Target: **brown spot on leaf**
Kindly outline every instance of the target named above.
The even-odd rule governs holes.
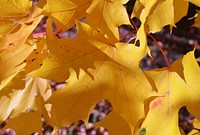
[[[33,21],[30,22],[26,23],[24,24],[26,25],[32,25]]]

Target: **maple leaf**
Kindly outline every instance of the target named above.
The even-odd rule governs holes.
[[[158,6],[157,6],[153,14],[148,17],[147,24],[149,28],[148,32],[157,32],[161,30],[164,26],[169,25],[173,27],[175,27],[175,24],[183,17],[187,15],[189,3],[186,1],[179,2],[175,0],[167,0],[163,2]]]
[[[183,69],[183,71],[185,79],[187,84],[191,89],[194,93],[194,95],[188,99],[187,107],[190,113],[191,113],[196,117],[199,119],[200,119],[200,108],[198,106],[200,102],[200,80],[199,82],[200,74],[200,69],[198,64],[194,56],[194,51],[190,51],[192,52],[186,53],[188,54],[184,56],[182,62],[184,71]]]
[[[128,44],[118,43],[116,47],[108,46],[107,44],[106,55],[101,61],[94,62],[95,69],[88,69],[90,73],[94,76],[94,80],[89,76],[81,69],[78,80],[76,76],[76,72],[72,71],[70,77],[67,82],[67,84],[64,88],[59,90],[52,94],[51,98],[45,103],[53,105],[50,112],[52,121],[54,121],[55,125],[51,125],[54,127],[54,133],[61,127],[68,124],[72,123],[78,120],[83,120],[87,125],[88,118],[94,107],[96,103],[103,99],[108,99],[112,103],[113,109],[119,115],[128,123],[132,133],[134,132],[134,128],[138,121],[144,117],[144,101],[150,94],[151,87],[139,67],[139,61],[144,57],[142,53],[140,54],[141,48],[137,47],[132,44]],[[82,109],[82,113],[78,112]],[[139,53],[140,55],[134,55]],[[59,107],[63,105],[63,108]]]
[[[127,12],[123,6],[123,4],[127,2],[127,0],[124,1],[120,0],[94,0],[91,5],[87,10],[88,15],[89,14],[86,19],[86,22],[93,28],[97,30],[99,29],[104,33],[106,33],[108,37],[115,41],[118,39],[119,39],[118,26],[119,26],[123,24],[130,24]]]
[[[162,131],[164,135],[173,134],[179,135],[181,134],[180,130],[178,126],[178,113],[180,108],[186,105],[187,107],[191,108],[191,112],[196,113],[200,111],[198,110],[197,112],[196,107],[193,106],[199,104],[200,97],[198,93],[199,89],[199,82],[198,84],[199,72],[200,70],[198,65],[194,57],[194,52],[191,52],[184,56],[182,60],[179,60],[172,65],[171,71],[170,71],[166,68],[160,69],[156,69],[151,71],[147,71],[145,72],[154,82],[158,92],[161,95],[153,100],[150,104],[149,109],[149,111],[141,127],[141,131],[144,127],[145,130],[147,135],[156,134],[160,134]],[[175,71],[180,69],[184,69],[184,73],[178,72]],[[194,71],[190,69],[195,68]],[[180,67],[176,68],[175,67],[179,66]],[[179,73],[181,73],[180,75],[179,77]],[[160,123],[159,125],[157,124]]]
[[[14,91],[11,95],[11,99],[10,108],[12,109],[12,113],[10,116],[10,118],[17,117],[20,113],[24,112],[28,112],[33,110],[33,111],[38,109],[39,108],[40,108],[37,103],[36,99],[38,95],[40,95],[46,100],[50,97],[51,93],[51,90],[47,80],[39,78],[31,78],[27,79],[25,88],[23,90],[19,91]]]
[[[86,16],[86,11],[89,6],[90,6],[91,2],[91,0],[47,0],[45,4],[45,6],[44,4],[42,0],[42,4],[39,3],[40,7],[43,5],[44,14],[53,18],[54,18],[55,23],[56,23],[59,30],[65,30],[70,28],[75,25],[75,21],[80,19]]]
[[[20,90],[13,89],[11,94],[10,92],[8,97],[4,96],[1,96],[0,101],[3,104],[1,104],[0,119],[1,117],[0,122],[1,122],[5,121],[8,117],[9,115],[9,120],[12,119],[16,118],[22,114],[20,113],[22,113],[39,110],[41,109],[41,104],[38,103],[37,100],[38,95],[40,95],[43,100],[45,101],[49,98],[51,94],[51,90],[47,80],[41,79],[42,78],[38,78],[32,79],[34,78],[29,78],[28,80],[27,78],[26,84],[24,89]]]
[[[140,41],[139,42],[141,46],[147,46],[147,42],[146,39],[147,33],[154,32],[152,33],[160,31],[164,26],[168,25],[175,26],[175,22],[176,24],[181,18],[187,14],[188,8],[188,2],[184,1],[180,3],[180,2],[172,0],[166,0],[164,1],[136,1],[136,3],[132,13],[131,17],[136,17],[140,19],[141,23],[141,25],[139,29],[138,29],[136,41]],[[146,47],[147,49],[148,54],[150,55],[150,51],[149,51],[148,47]]]
[[[146,23],[146,31],[147,33],[152,32],[157,32],[161,30],[164,26],[168,25],[175,26],[175,22],[176,23],[183,17],[187,14],[188,8],[188,2],[183,0],[181,3],[177,1],[173,0],[164,0],[166,1],[162,1],[154,3],[151,1],[142,2],[140,1],[136,1],[135,8],[134,6],[133,11],[131,17],[136,17],[140,19],[142,23]],[[149,13],[148,10],[151,10]]]
[[[94,125],[96,127],[102,127],[106,128],[109,132],[109,134],[114,135],[132,135],[131,131],[127,122],[118,114],[114,111],[111,112],[102,120]]]
[[[29,12],[30,8],[31,10],[32,5],[32,1],[28,0],[15,1],[13,0],[9,1],[5,0],[2,0],[0,3],[1,7],[2,7],[0,15],[0,19],[22,19],[26,17]]]
[[[0,82],[8,77],[13,74],[17,72],[22,71],[26,64],[22,62],[24,62],[24,61],[33,50],[34,50],[35,46],[33,44],[33,46],[25,44],[23,44],[19,47],[21,48],[14,49],[16,48],[8,48],[4,50],[0,53],[0,62],[1,66],[0,71]]]
[[[190,94],[188,96],[188,94],[190,90],[189,88],[182,78],[175,72],[170,72],[166,69],[161,69],[163,70],[158,70],[150,71],[146,72],[154,81],[159,93],[159,94],[163,94],[162,96],[158,97],[152,101],[149,107],[149,111],[141,127],[141,131],[144,128],[146,131],[146,135],[158,134],[163,133],[163,135],[167,135],[172,134],[180,135],[180,133],[178,125],[178,113],[180,108],[185,105],[185,100]]]
[[[42,66],[43,60],[48,56],[48,52],[46,44],[46,39],[43,38],[41,39],[35,43],[33,43],[37,45],[36,46],[35,48],[25,60],[26,66],[24,67],[25,71],[26,74],[30,73],[32,71],[37,69]]]
[[[63,82],[68,79],[68,78],[70,74],[68,69],[73,68],[76,72],[78,78],[80,69],[82,69],[88,74],[92,77],[92,75],[88,72],[88,68],[94,68],[94,62],[97,61],[104,60],[106,56],[105,52],[109,51],[108,50],[108,46],[114,46],[112,42],[105,38],[104,35],[94,30],[86,24],[79,22],[77,22],[77,26],[78,34],[76,38],[74,39],[58,39],[53,35],[52,34],[52,26],[51,21],[50,19],[48,25],[49,30],[47,32],[47,45],[50,53],[48,57],[44,60],[43,64],[39,69],[34,71],[29,74],[29,76],[40,77],[46,78],[57,82]]]
[[[8,96],[9,94],[10,93],[11,93],[13,89],[15,89],[20,90],[18,89],[23,89],[25,85],[25,81],[23,79],[25,78],[25,74],[22,70],[21,72],[17,72],[11,75],[2,81],[0,85],[0,97],[4,95],[4,96]]]
[[[42,135],[42,124],[41,117],[40,113],[36,111],[37,112],[21,113],[18,117],[8,120],[8,121],[5,126],[4,129],[9,128],[15,129],[14,130],[16,134],[25,135],[31,134],[37,132]]]
[[[22,1],[1,1],[0,5],[3,9],[3,10],[0,14],[0,34],[1,32],[0,39],[0,50],[2,50],[6,48],[10,45],[18,47],[25,42],[28,37],[33,31],[37,25],[43,17],[42,15],[38,15],[40,14],[42,10],[36,6],[32,7],[32,2],[28,0],[24,0]]]
[[[150,16],[158,5],[163,2],[163,0],[159,1],[153,0],[155,1],[144,1],[139,4],[140,3],[136,4],[136,5],[140,6],[136,11],[138,12],[134,13],[138,15],[141,22],[141,25],[139,29],[138,29],[135,45],[138,42],[140,46],[146,50],[146,54],[147,52],[150,56],[150,51],[148,47],[147,46],[147,42],[146,38],[148,31],[148,26],[147,24],[148,16]],[[143,7],[144,5],[144,9],[141,9],[141,6]],[[133,16],[134,14],[132,13],[132,17],[135,17]],[[140,15],[137,14],[140,13]],[[138,2],[137,0],[136,2]]]

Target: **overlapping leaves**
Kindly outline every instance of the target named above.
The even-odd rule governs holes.
[[[147,46],[146,37],[149,32],[158,32],[166,25],[174,26],[187,12],[188,8],[188,1],[178,2],[174,0],[143,0],[137,1],[133,10],[132,17],[137,17],[141,20],[141,25],[137,32],[136,41],[139,41],[139,45],[119,43],[118,25],[129,24],[129,18],[123,5],[128,0],[52,0],[40,1],[38,5],[33,6],[29,0],[17,1],[12,0],[0,2],[1,7],[4,7],[0,15],[0,83],[0,121],[9,120],[4,128],[13,128],[17,134],[30,134],[34,132],[42,133],[42,125],[41,116],[43,116],[45,122],[54,128],[53,134],[61,127],[72,123],[82,119],[87,125],[89,117],[96,103],[105,98],[111,102],[113,109],[107,117],[93,126],[102,126],[108,129],[110,134],[119,135],[125,134],[130,135],[136,134],[143,135],[161,134],[165,135],[172,134],[183,134],[178,126],[178,111],[182,106],[186,106],[191,113],[200,120],[200,112],[198,105],[200,101],[199,92],[199,85],[200,69],[194,57],[194,51],[190,52],[181,59],[177,61],[170,67],[143,72],[139,65],[141,59],[147,55],[150,51]],[[54,34],[54,28],[51,23],[54,22],[58,31],[63,31],[76,25],[78,33],[74,39],[64,38],[57,38]],[[46,23],[47,27],[46,36],[30,36],[44,15],[48,16]],[[66,82],[66,86],[52,93],[48,81],[44,79],[48,79],[57,82]],[[200,5],[199,1],[195,0],[189,0],[198,6]],[[198,17],[195,25],[198,26]],[[83,19],[85,23],[78,20]]]

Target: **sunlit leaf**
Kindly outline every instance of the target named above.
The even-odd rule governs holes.
[[[145,72],[153,79],[156,86],[159,94],[163,94],[161,96],[154,99],[151,103],[149,107],[149,111],[141,127],[146,129],[146,135],[158,134],[163,133],[163,135],[167,135],[172,134],[181,135],[178,125],[178,115],[179,109],[183,106],[184,106],[187,101],[184,99],[188,99],[191,95],[188,93],[191,92],[189,88],[183,79],[175,72],[171,72],[166,69],[162,69],[160,70],[156,70]]]
[[[86,20],[87,23],[91,25],[91,27],[97,30],[99,29],[104,33],[105,33],[114,41],[118,39],[119,39],[118,26],[122,25],[123,24],[130,24],[127,13],[125,9],[121,0],[94,0],[92,3],[92,4],[87,11],[88,15],[89,14]]]
[[[63,30],[64,29],[68,29],[75,25],[75,20],[78,20],[86,16],[86,11],[90,4],[91,4],[91,0],[47,0],[45,6],[44,4],[43,10],[45,11],[44,15],[45,14],[54,18],[54,20],[56,23],[58,28]]]
[[[87,69],[93,77],[94,75],[94,80],[89,76],[81,69],[78,80],[76,76],[76,73],[72,71],[69,79],[68,79],[66,87],[55,92],[51,97],[46,103],[52,104],[51,113],[51,118],[55,121],[56,125],[52,125],[55,127],[55,130],[65,125],[69,124],[78,120],[82,120],[87,123],[89,116],[93,109],[96,103],[103,99],[108,99],[111,103],[115,112],[119,115],[128,123],[132,133],[134,132],[134,127],[144,116],[144,100],[150,95],[151,91],[151,87],[139,67],[139,62],[142,57],[144,57],[142,53],[139,55],[133,55],[141,51],[141,48],[137,47],[132,44],[127,44],[119,43],[115,47],[109,46],[105,46],[105,55],[103,60],[94,63],[94,69]],[[79,110],[82,110],[82,113],[79,113]],[[59,106],[63,106],[62,108]]]
[[[37,70],[33,71],[30,75],[31,76],[38,76],[59,82],[63,82],[68,79],[70,75],[69,70],[71,68],[75,70],[77,74],[77,78],[79,75],[80,69],[84,69],[83,70],[90,75],[92,75],[88,71],[89,68],[94,68],[94,62],[97,61],[101,61],[105,59],[106,55],[105,53],[108,51],[108,47],[110,46],[114,46],[114,44],[106,38],[105,39],[104,35],[94,30],[86,24],[78,22],[77,25],[78,32],[78,36],[74,39],[58,39],[53,35],[49,34],[48,36],[47,45],[50,51],[50,55],[43,61],[43,65]],[[52,31],[48,32],[52,34]]]
[[[146,128],[146,134],[148,135],[155,134],[159,134],[159,132],[164,132],[164,134],[174,134],[178,135],[182,134],[178,126],[178,112],[181,107],[186,106],[192,114],[198,115],[199,111],[198,106],[200,98],[199,95],[199,74],[200,69],[194,57],[194,51],[191,51],[184,56],[182,60],[183,61],[179,60],[174,63],[170,71],[166,68],[161,69],[157,69],[150,71],[144,72],[153,80],[155,84],[159,94],[162,94],[151,102],[149,107],[149,111],[141,127],[142,128]],[[180,69],[184,69],[182,74]],[[175,71],[180,70],[179,73]],[[160,123],[159,125],[156,123]]]
[[[184,70],[184,75],[186,82],[190,88],[191,88],[194,93],[195,96],[190,98],[191,102],[188,102],[187,107],[190,112],[196,117],[199,119],[200,117],[200,108],[198,107],[200,102],[200,79],[199,81],[200,75],[200,68],[194,56],[194,51],[192,51],[188,53],[188,54],[184,56],[182,61]]]

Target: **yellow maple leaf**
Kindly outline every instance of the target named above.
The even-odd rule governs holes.
[[[157,6],[153,14],[149,16],[147,20],[147,23],[149,30],[147,31],[152,32],[156,32],[160,31],[163,27],[167,25],[172,25],[170,26],[175,27],[175,24],[183,17],[187,15],[189,3],[183,0],[184,1],[180,2],[175,0],[167,0],[163,2],[158,6]]]
[[[50,28],[47,31],[47,39],[50,39],[47,43],[49,50],[49,57],[44,60],[42,67],[37,70],[30,73],[29,76],[38,76],[50,79],[54,81],[64,81],[68,79],[66,87],[54,93],[46,103],[52,105],[51,110],[49,113],[50,120],[55,132],[61,127],[81,119],[87,123],[88,118],[96,103],[102,99],[108,99],[112,104],[115,111],[128,122],[132,132],[133,132],[133,128],[144,115],[144,101],[148,95],[149,96],[151,87],[141,70],[139,66],[140,60],[146,55],[143,48],[135,46],[132,44],[128,44],[120,43],[114,44],[100,32],[92,29],[89,25],[77,21],[78,36],[74,39],[56,39],[52,32],[51,19],[46,22]],[[79,110],[83,110],[83,113],[79,113]],[[62,105],[66,106],[63,108],[59,107]],[[136,110],[134,106],[138,106]],[[137,97],[140,97],[139,101]]]
[[[94,63],[95,69],[88,69],[91,75],[95,77],[94,80],[89,76],[81,69],[78,80],[76,76],[76,72],[71,71],[70,79],[69,77],[66,87],[55,92],[51,97],[46,103],[52,105],[50,114],[52,121],[55,121],[53,126],[55,132],[61,127],[68,124],[72,123],[78,120],[82,120],[87,123],[89,116],[93,109],[96,103],[102,99],[108,99],[112,103],[113,109],[120,116],[129,124],[129,129],[130,127],[133,134],[135,125],[144,117],[144,100],[150,95],[151,87],[139,67],[139,60],[145,56],[141,55],[135,55],[136,53],[140,54],[141,48],[137,47],[132,44],[127,44],[119,43],[115,47],[107,46],[106,55],[103,60]],[[81,109],[83,112],[79,113]],[[64,106],[63,108],[59,106]]]
[[[128,1],[116,0],[94,0],[89,8],[88,7],[87,13],[89,14],[86,19],[86,22],[91,25],[91,27],[97,30],[99,29],[114,41],[116,41],[118,38],[119,40],[118,26],[122,25],[123,24],[130,24],[127,12],[123,6],[123,2],[127,2]]]
[[[2,108],[0,111],[0,120],[1,122],[7,119],[9,115],[9,119],[13,119],[16,118],[21,115],[21,113],[29,112],[34,111],[40,111],[42,107],[41,108],[42,103],[38,103],[37,100],[38,95],[40,95],[43,100],[46,101],[51,95],[51,90],[47,80],[41,79],[42,78],[38,78],[32,79],[34,78],[30,78],[26,80],[26,84],[24,89],[19,90],[13,89],[11,94],[11,92],[10,92],[8,97],[4,96],[2,96],[0,97],[1,107]],[[12,85],[16,85],[18,84],[14,84]]]
[[[0,50],[7,48],[9,45],[18,46],[18,47],[25,42],[25,41],[28,37],[33,31],[42,18],[44,16],[40,15],[38,14],[40,14],[42,10],[36,6],[32,7],[32,1],[28,0],[17,1],[13,0],[8,1],[4,0],[0,2],[0,7],[1,5],[2,10],[0,14]]]
[[[194,93],[194,97],[193,95],[190,99],[187,99],[191,102],[188,102],[187,107],[187,108],[189,111],[191,113],[196,117],[199,119],[200,119],[200,108],[198,107],[200,102],[200,80],[199,82],[200,74],[200,69],[198,64],[194,56],[194,51],[190,51],[192,52],[186,53],[188,54],[184,56],[182,61],[184,70],[184,75],[187,85],[191,88]]]
[[[137,35],[136,42],[138,41],[140,45],[144,47],[148,45],[147,44],[146,38],[147,34],[153,32],[153,33],[156,32],[160,31],[164,26],[168,25],[175,26],[175,22],[176,23],[183,17],[187,14],[188,8],[188,2],[184,1],[180,3],[180,2],[173,0],[164,0],[166,1],[160,0],[161,1],[153,0],[154,1],[147,0],[145,1],[136,1],[135,8],[134,6],[133,11],[131,17],[137,17],[140,19],[141,23],[141,25],[139,29],[138,30]],[[146,47],[146,51],[150,56],[150,52],[148,48],[149,47]]]
[[[6,1],[8,0],[2,0],[0,3],[2,10],[1,8],[0,19],[6,19],[10,18],[19,19],[25,18],[29,12],[30,8],[31,10],[32,5],[32,1],[28,0],[24,0],[18,1],[12,0]]]
[[[199,113],[198,105],[200,100],[199,91],[199,83],[198,79],[200,74],[200,70],[198,65],[194,57],[194,50],[183,57],[183,59],[179,60],[172,65],[171,71],[165,68],[161,69],[157,69],[150,71],[145,72],[154,82],[160,96],[156,98],[150,103],[149,107],[149,111],[140,129],[145,129],[146,133],[145,135],[159,134],[161,133],[164,135],[172,134],[181,135],[181,132],[178,126],[178,113],[180,108],[186,105],[186,107],[190,110],[193,115]],[[177,72],[176,71],[181,69],[185,69],[184,70]],[[174,68],[177,67],[179,68]]]
[[[178,113],[180,108],[185,105],[186,101],[184,100],[189,98],[190,94],[187,94],[191,91],[183,79],[175,72],[170,72],[165,69],[161,69],[163,70],[157,70],[145,72],[154,80],[154,82],[158,90],[158,93],[161,94],[162,92],[162,96],[155,98],[151,103],[149,107],[149,111],[141,127],[141,131],[143,128],[147,131],[145,135],[159,134],[166,135],[172,134],[175,135],[181,135],[178,125]]]
[[[163,2],[163,0],[159,1],[155,0],[151,1],[144,1],[139,4],[139,3],[135,5],[137,5],[141,7],[137,9],[137,13],[134,14],[132,14],[132,16],[133,18],[135,14],[138,16],[139,16],[140,22],[141,20],[141,25],[139,29],[138,29],[135,45],[138,42],[140,46],[141,47],[145,49],[145,53],[148,53],[150,56],[150,51],[148,47],[147,46],[147,42],[146,38],[148,31],[149,28],[148,27],[147,21],[149,16],[153,13],[155,9],[159,4]],[[137,14],[141,13],[140,14],[140,15]],[[142,7],[143,9],[141,9]],[[144,8],[143,7],[144,5]]]
[[[87,73],[90,75],[88,71],[89,68],[94,68],[94,62],[97,61],[104,60],[106,56],[105,52],[109,51],[108,50],[108,46],[114,46],[114,44],[106,38],[105,39],[104,35],[94,30],[88,25],[84,23],[78,22],[77,23],[78,34],[76,38],[74,39],[57,39],[52,33],[52,29],[51,20],[49,20],[48,27],[49,28],[47,32],[47,45],[50,53],[48,57],[44,60],[43,64],[39,69],[34,71],[29,74],[29,76],[38,76],[52,80],[58,82],[63,82],[68,79],[68,78],[70,74],[68,69],[72,68],[76,71],[77,75],[78,78],[79,74],[79,70],[82,69]]]
[[[47,0],[43,8],[44,12],[45,15],[53,17],[55,22],[56,23],[59,30],[65,30],[71,28],[74,24],[75,26],[75,21],[80,19],[86,16],[86,10],[89,6],[91,4],[91,0]],[[40,7],[44,4],[41,0],[42,4],[39,3]]]
[[[47,80],[39,78],[31,78],[27,79],[25,88],[20,91],[14,91],[14,92],[10,94],[11,100],[9,108],[12,110],[12,115],[11,113],[10,118],[12,118],[16,117],[22,113],[23,112],[28,112],[33,110],[39,110],[37,109],[41,107],[39,107],[37,102],[36,99],[38,95],[41,95],[44,100],[46,100],[50,97],[51,93],[50,91],[51,91],[50,87]]]
[[[25,44],[22,44],[19,48],[15,49],[16,48],[8,48],[4,50],[0,53],[0,62],[1,66],[0,71],[0,82],[2,81],[11,75],[17,72],[22,71],[26,64],[22,62],[24,62],[24,61],[33,50],[34,50],[35,46],[33,44],[33,46]]]
[[[136,17],[140,19],[142,23],[146,23],[146,27],[147,27],[146,31],[147,33],[152,32],[157,32],[161,30],[164,26],[168,25],[175,26],[175,22],[176,23],[183,17],[187,14],[188,8],[188,2],[183,0],[181,3],[177,1],[173,0],[164,0],[166,1],[161,1],[154,3],[152,2],[154,1],[147,1],[142,3],[141,1],[136,1],[136,3],[131,16],[134,17]],[[150,13],[149,11],[150,9]]]

